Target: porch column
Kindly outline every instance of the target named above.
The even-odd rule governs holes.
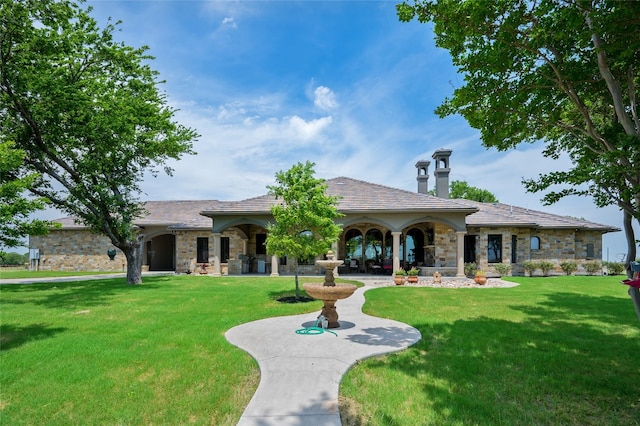
[[[213,276],[221,276],[220,260],[221,254],[221,233],[213,233],[214,240],[213,251]]]
[[[335,260],[338,260],[338,243],[337,241],[333,243],[332,244],[331,251],[333,251]],[[334,277],[338,277],[339,276],[338,267],[335,267],[333,271]]]
[[[392,236],[392,240],[393,262],[393,269],[392,273],[401,268],[400,267],[400,260],[399,256],[400,248],[400,236],[403,232],[391,232]]]
[[[464,236],[466,235],[466,231],[456,231],[457,243],[457,270],[456,277],[465,277],[464,270]]]
[[[279,261],[279,257],[276,255],[272,255],[271,258],[271,272],[270,276],[273,277],[277,277],[279,276],[278,267]]]

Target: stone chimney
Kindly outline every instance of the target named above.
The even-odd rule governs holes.
[[[430,161],[424,160],[419,160],[415,165],[418,174],[417,178],[418,184],[418,193],[424,194],[428,194],[428,178],[429,180],[428,172],[428,168],[430,164]]]
[[[432,156],[436,163],[436,168],[434,174],[436,180],[435,187],[435,195],[438,197],[448,199],[449,197],[449,172],[450,174],[449,160],[452,150],[443,148],[436,150]]]

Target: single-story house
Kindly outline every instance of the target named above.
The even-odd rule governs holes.
[[[344,216],[336,220],[344,229],[333,249],[338,258],[346,261],[340,273],[388,273],[401,267],[418,266],[424,276],[438,271],[444,275],[464,275],[464,263],[474,262],[491,274],[498,263],[510,264],[514,275],[523,274],[522,262],[544,260],[554,263],[556,272],[560,272],[560,263],[572,261],[579,265],[602,258],[602,235],[620,229],[571,217],[555,215],[500,203],[483,203],[460,199],[449,199],[449,161],[452,150],[440,149],[433,154],[435,161],[435,195],[428,194],[428,160],[416,163],[418,191],[413,192],[346,177],[325,180],[328,195],[339,196],[338,209]],[[292,263],[266,252],[267,224],[273,221],[269,207],[276,201],[271,195],[265,195],[240,201],[197,200],[187,201],[151,201],[144,203],[148,214],[136,221],[144,236],[143,270],[185,273],[206,273],[213,276],[255,273],[275,276],[293,273]],[[32,236],[29,243],[33,260],[41,270],[103,270],[124,271],[126,264],[123,254],[115,249],[106,237],[93,234],[69,217],[57,220],[63,226],[44,236]],[[299,259],[301,273],[321,273],[314,259]]]

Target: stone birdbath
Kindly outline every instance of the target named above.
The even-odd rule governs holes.
[[[321,313],[328,321],[328,328],[338,328],[340,325],[338,321],[338,316],[335,305],[336,301],[340,299],[344,299],[352,295],[358,286],[351,284],[336,284],[333,272],[336,267],[343,264],[343,260],[335,260],[333,252],[329,251],[327,255],[327,260],[319,260],[315,263],[325,268],[325,278],[324,283],[307,283],[303,284],[303,288],[309,295],[315,299],[323,301],[323,308]]]

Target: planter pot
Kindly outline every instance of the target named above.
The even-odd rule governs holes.
[[[477,284],[482,285],[486,284],[487,280],[487,277],[485,276],[475,276],[474,280]]]
[[[410,283],[417,283],[418,281],[418,276],[416,275],[410,275],[407,277],[407,281]]]
[[[394,283],[397,285],[403,285],[405,281],[405,276],[394,276]]]

